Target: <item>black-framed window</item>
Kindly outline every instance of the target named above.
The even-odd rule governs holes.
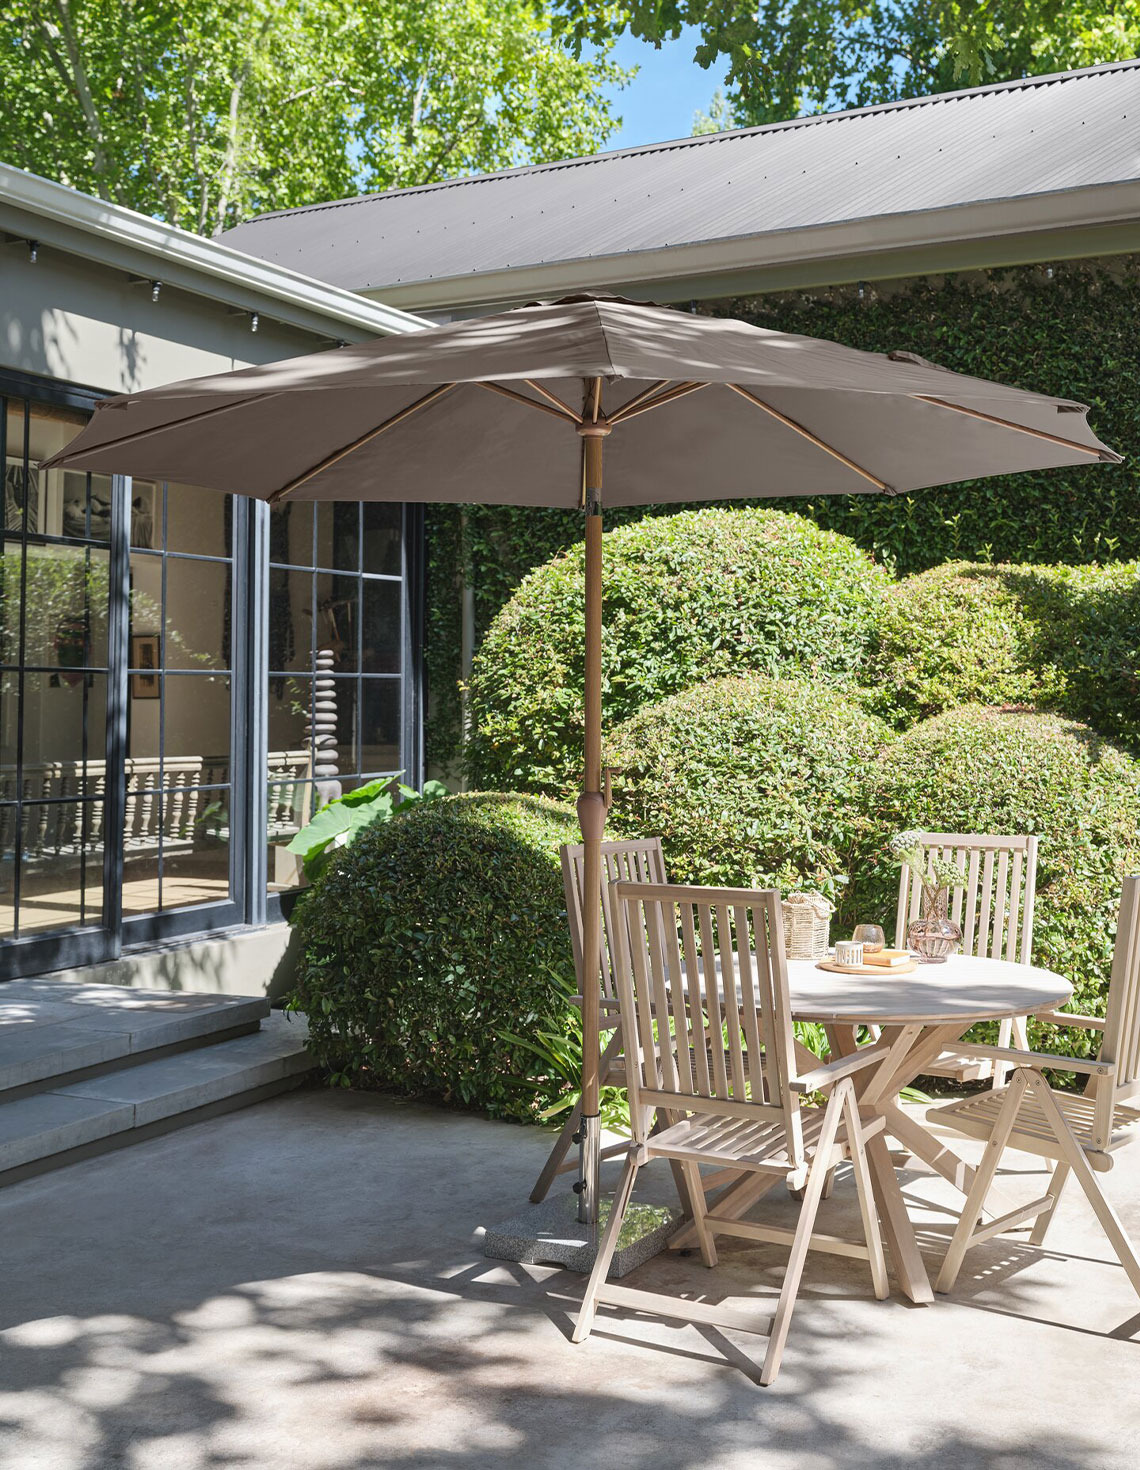
[[[0,370],[0,446],[5,494],[0,563],[0,979],[115,958],[123,946],[279,917],[291,874],[274,872],[274,857],[321,797],[402,769],[414,783],[421,776],[422,511],[413,505],[297,505],[271,514],[264,505],[191,487],[42,469],[40,463],[77,433],[100,396],[91,390]],[[319,715],[329,715],[328,759],[321,760]]]
[[[274,508],[269,519],[266,830],[272,858],[268,873],[270,893],[297,885],[296,866],[279,851],[322,803],[369,780],[403,771],[418,779],[418,761],[408,737],[408,709],[417,679],[407,553],[409,512],[400,503],[291,503]]]

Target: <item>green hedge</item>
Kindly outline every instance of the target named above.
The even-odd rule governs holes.
[[[858,918],[881,921],[892,934],[898,892],[898,868],[885,849],[891,835],[903,829],[1036,834],[1040,837],[1034,959],[1075,983],[1077,1010],[1103,1015],[1122,877],[1140,863],[1140,763],[1081,724],[1054,715],[1009,713],[969,705],[914,726],[881,753],[865,791],[867,826],[854,854],[852,908]],[[1089,1034],[1073,1031],[1058,1039],[1048,1027],[1039,1038],[1051,1049],[1082,1055],[1088,1052]]]
[[[1092,404],[1092,426],[1127,459],[1119,466],[1093,466],[1003,477],[895,498],[867,495],[787,502],[787,508],[804,512],[910,574],[952,560],[1079,564],[1140,557],[1140,383],[1134,366],[1140,357],[1140,272],[1135,255],[1107,261],[1058,262],[1049,279],[1039,266],[971,273],[865,288],[862,300],[855,286],[715,303],[705,309],[870,350],[908,349],[955,369]],[[428,754],[444,764],[455,757],[460,739],[454,689],[460,670],[457,580],[465,562],[476,593],[478,630],[481,635],[527,573],[582,537],[580,514],[511,507],[429,507],[428,669],[434,713]],[[629,510],[607,513],[611,525],[643,513]]]
[[[970,702],[1055,708],[1136,750],[1140,742],[1140,562],[1074,568],[951,563],[901,581],[888,592],[879,622],[879,645],[872,666],[879,710],[899,723],[909,723]]]
[[[898,582],[886,596],[879,629],[879,646],[871,669],[883,714],[909,724],[966,703],[1035,705],[1056,697],[1063,687],[1062,675],[1044,658],[1041,600],[1033,569],[951,562]]]
[[[615,832],[661,835],[670,877],[678,881],[730,885],[795,887],[806,885],[840,897],[859,820],[862,793],[876,753],[893,737],[887,727],[847,695],[815,684],[754,676],[717,679],[643,709],[613,732],[611,753],[624,769],[610,823]]]
[[[528,1120],[564,1095],[567,1079],[542,1068],[531,1051],[508,1038],[572,1031],[568,999],[576,989],[558,854],[559,844],[579,839],[573,812],[543,799],[517,795],[468,794],[416,805],[391,820],[366,829],[305,896],[295,920],[301,953],[291,1004],[308,1015],[311,1050],[342,1084],[385,1088],[482,1109],[494,1115]]]
[[[792,671],[850,683],[866,661],[873,637],[876,613],[889,583],[884,573],[846,539],[821,530],[808,519],[753,507],[743,511],[706,509],[639,521],[605,536],[604,716],[610,727],[644,705],[709,678],[730,673]],[[582,760],[583,614],[583,548],[578,546],[531,574],[495,620],[480,650],[471,689],[473,731],[467,759],[475,785],[567,794],[578,787]]]

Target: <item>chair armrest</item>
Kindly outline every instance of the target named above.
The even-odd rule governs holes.
[[[1072,1013],[1049,1011],[1033,1012],[1034,1019],[1043,1020],[1059,1026],[1070,1026],[1079,1028],[1103,1031],[1105,1027],[1105,1019]]]
[[[1097,1076],[1111,1075],[1115,1070],[1115,1064],[1091,1059],[1038,1053],[1016,1049],[970,1043],[958,1043],[944,1048],[944,1054],[966,1059],[985,1058],[1026,1066],[1039,1070],[1046,1068],[1061,1071],[1072,1071]]]
[[[890,1052],[890,1045],[883,1044],[870,1047],[862,1047],[852,1055],[835,1060],[789,1080],[788,1086],[791,1091],[799,1093],[816,1091],[856,1072],[868,1065],[884,1060]]]

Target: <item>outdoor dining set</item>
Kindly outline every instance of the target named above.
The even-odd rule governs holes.
[[[787,958],[780,893],[669,885],[659,839],[605,843],[600,1004],[608,1037],[601,1064],[603,1084],[628,1090],[632,1140],[605,1150],[626,1160],[577,1321],[575,1341],[588,1337],[599,1305],[769,1335],[760,1382],[776,1377],[809,1250],[867,1260],[876,1298],[889,1295],[883,1235],[900,1289],[916,1305],[935,1299],[886,1139],[945,1178],[966,1197],[934,1288],[952,1293],[968,1249],[1001,1233],[1031,1226],[1030,1244],[1041,1245],[1069,1174],[1078,1180],[1138,1295],[1140,1259],[1097,1179],[1140,1125],[1140,875],[1125,878],[1106,1018],[1062,1012],[1073,991],[1066,978],[1031,964],[1038,845],[1034,837],[925,833],[900,878],[897,942],[905,960],[895,968]],[[688,1217],[671,1245],[697,1247],[706,1266],[716,1266],[718,1236],[785,1245],[791,1250],[774,1316],[625,1287],[606,1278],[639,1170],[654,1157],[669,1161]],[[949,891],[949,922],[961,935],[959,951],[929,964],[906,961],[906,939],[920,905],[927,861],[949,866],[959,879]],[[863,1230],[859,1241],[815,1231],[817,1211],[843,1161],[849,1162]],[[1039,1156],[1051,1172],[1045,1193],[1019,1206],[1003,1201],[994,1181],[1006,1147]],[[1027,1017],[1102,1032],[1095,1059],[1034,1053],[1026,1041]],[[899,1093],[931,1073],[980,1082],[983,1090],[928,1109],[926,1125],[900,1105]],[[583,849],[563,849],[563,871],[576,961],[582,970]],[[748,1215],[780,1183],[802,1200],[793,1231]],[[574,1110],[531,1195],[539,1201],[563,1168],[579,1120]],[[982,1162],[973,1168],[927,1125],[987,1142]],[[822,1060],[796,1039],[793,1022],[816,1022],[825,1030],[831,1055]],[[1088,1084],[1080,1094],[1051,1088],[1046,1071],[1075,1073]],[[964,1039],[972,1026],[999,1022],[998,1046]]]

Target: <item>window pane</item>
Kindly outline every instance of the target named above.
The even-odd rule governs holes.
[[[200,903],[226,901],[230,892],[230,791],[227,786],[208,790],[189,791],[178,789],[164,792],[162,841],[163,861],[162,906],[164,910]]]
[[[130,645],[128,655],[130,668],[155,669],[161,667],[162,660],[160,643],[163,625],[162,596],[162,581],[163,559],[160,555],[135,554],[130,557]]]
[[[227,563],[182,559],[172,556],[167,559],[165,664],[168,669],[225,668],[229,667],[230,623],[229,612],[231,568]]]
[[[161,486],[155,482],[134,478],[131,487],[131,521],[130,542],[132,547],[142,549],[161,548],[163,535],[163,498]]]
[[[363,683],[362,706],[362,729],[361,770],[365,773],[396,770],[400,768],[401,685],[399,680],[364,679]]]
[[[269,679],[268,718],[269,779],[273,779],[283,771],[290,777],[309,775],[309,746],[306,734],[312,698],[312,680],[288,677]]]
[[[360,507],[357,503],[317,502],[316,507],[316,527],[317,541],[316,566],[346,571],[359,571],[360,544]]]
[[[232,554],[232,503],[226,495],[219,491],[171,483],[166,492],[166,519],[167,547],[169,551],[229,558]]]
[[[399,673],[401,666],[402,628],[401,617],[402,583],[396,582],[365,580],[363,584],[363,633],[362,670],[367,673]]]
[[[314,507],[312,503],[285,503],[271,508],[270,525],[270,563],[303,566],[313,566],[313,545]]]
[[[309,820],[315,809],[316,799],[313,785],[305,781],[280,782],[271,780],[268,791],[266,838],[268,843],[268,887],[270,892],[278,892],[301,886],[303,875],[299,857],[284,851],[292,837]]]
[[[402,536],[403,516],[401,504],[370,502],[363,505],[363,570],[369,573],[400,576],[402,567]]]
[[[197,768],[198,777],[187,776],[187,783],[201,784],[207,767],[214,770],[228,765],[230,745],[230,681],[228,677],[169,674],[165,678],[164,697],[164,755],[166,762],[181,761],[188,771]],[[171,777],[168,771],[162,779],[169,785]]]
[[[316,578],[318,608],[317,649],[330,649],[335,655],[334,671],[340,673],[354,672],[358,665],[359,612],[360,578],[352,575],[336,575],[321,571]]]
[[[62,489],[61,535],[75,539],[88,539],[106,543],[110,538],[111,498],[111,477],[78,471],[63,470],[59,472]]]
[[[84,666],[106,667],[109,589],[109,554],[99,549],[30,544],[28,548],[23,600],[26,608],[25,659],[26,664],[66,669]],[[3,562],[4,587],[0,594],[0,622],[3,628],[3,663],[19,663],[20,562],[17,548],[8,543]]]
[[[23,731],[23,797],[27,800],[90,796],[96,792],[84,782],[103,782],[105,770],[106,736],[106,674],[64,674],[26,673],[24,681]]]
[[[335,714],[336,760],[338,776],[352,776],[360,770],[357,734],[357,702],[359,681],[354,678],[334,680],[331,695],[326,692],[325,704],[333,703],[336,710],[323,712],[327,718]]]
[[[22,860],[19,905],[19,934],[101,922],[103,897],[102,802],[60,802],[25,805],[22,812]],[[12,891],[10,872],[5,874],[0,906],[7,911],[0,915],[0,927],[9,926]]]
[[[312,572],[271,568],[269,575],[269,667],[271,671],[292,671],[311,672],[313,661],[313,629],[314,581]]]

